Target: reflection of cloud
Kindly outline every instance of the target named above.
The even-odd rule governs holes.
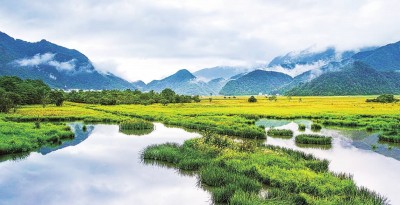
[[[117,125],[95,125],[93,131],[87,139],[77,145],[64,148],[53,152],[45,156],[33,152],[27,159],[16,162],[5,162],[6,169],[1,169],[0,176],[0,190],[2,190],[2,199],[1,204],[78,204],[163,204],[209,204],[210,194],[196,186],[197,177],[182,176],[174,169],[163,168],[158,166],[146,165],[140,162],[140,152],[148,145],[175,142],[181,143],[185,140],[199,135],[194,133],[190,133],[178,128],[167,128],[159,123],[155,123],[156,129],[151,133],[145,136],[127,135],[120,133]]]
[[[70,61],[60,62],[54,59],[54,58],[56,54],[52,53],[48,53],[42,54],[39,53],[30,58],[25,58],[18,60],[14,61],[20,66],[28,67],[32,67],[42,65],[47,65],[55,67],[57,70],[62,71],[74,71],[75,69],[75,65],[76,59],[68,60]]]

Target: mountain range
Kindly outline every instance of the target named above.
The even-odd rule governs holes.
[[[185,69],[180,70],[168,77],[158,80],[154,80],[147,84],[142,81],[130,82],[110,73],[104,73],[97,70],[85,55],[76,50],[63,47],[44,40],[32,43],[12,38],[6,34],[0,32],[0,75],[12,75],[27,78],[40,79],[54,88],[69,89],[138,89],[146,92],[152,90],[159,92],[166,88],[172,88],[177,94],[198,95],[256,95],[260,93],[265,94],[310,95],[360,95],[389,93],[400,94],[400,42],[390,44],[380,47],[370,47],[355,51],[339,51],[331,47],[321,51],[313,51],[309,49],[298,52],[292,52],[275,58],[267,64],[248,67],[221,66],[202,69],[193,73]]]
[[[65,48],[44,40],[38,42],[32,43],[13,38],[4,33],[0,32],[0,75],[10,75],[20,77],[24,79],[29,78],[38,79],[42,80],[53,88],[70,89],[93,89],[97,90],[104,89],[135,89],[136,87],[131,83],[110,73],[102,73],[96,70],[88,58],[77,50]]]

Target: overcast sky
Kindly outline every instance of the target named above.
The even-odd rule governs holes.
[[[44,39],[69,48],[74,48],[85,54],[99,70],[109,71],[130,81],[159,79],[183,68],[194,71],[207,67],[222,65],[249,65],[268,62],[274,57],[291,51],[305,49],[311,46],[318,49],[334,46],[341,50],[371,46],[382,45],[400,40],[400,0],[394,0],[266,0],[245,0],[241,1],[231,0],[108,0],[0,0],[0,30],[16,38],[34,42]]]

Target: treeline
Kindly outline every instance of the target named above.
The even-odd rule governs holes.
[[[0,112],[7,112],[11,109],[16,109],[19,105],[42,104],[44,105],[52,102],[56,103],[57,102],[62,104],[63,94],[59,91],[53,90],[52,92],[51,88],[40,80],[30,80],[32,79],[23,80],[17,77],[13,76],[2,76],[0,79]]]
[[[128,89],[123,91],[117,90],[88,91],[73,91],[65,94],[67,102],[68,101],[80,103],[97,104],[106,105],[129,104],[137,104],[148,105],[156,103],[160,103],[164,105],[171,103],[183,103],[200,102],[199,96],[194,96],[182,95],[176,94],[172,89],[166,88],[160,93],[152,91],[148,92],[142,92],[138,90],[132,90]]]
[[[128,104],[139,104],[148,105],[156,103],[160,103],[164,105],[171,103],[183,103],[200,102],[199,96],[178,95],[172,90],[168,88],[159,93],[152,91],[144,93],[137,90],[133,91],[128,89],[123,91],[119,90],[86,91],[81,90],[79,91],[64,92],[63,90],[53,90],[41,80],[30,80],[32,79],[23,80],[14,76],[2,76],[0,79],[0,112],[9,112],[12,108],[14,111],[21,105],[42,104],[44,108],[47,104],[52,103],[58,106],[61,106],[65,100],[78,103],[99,104],[105,105]]]

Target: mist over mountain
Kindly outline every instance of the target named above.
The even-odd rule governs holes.
[[[319,95],[373,95],[389,93],[396,94],[400,94],[400,73],[392,71],[378,71],[363,62],[356,61],[344,67],[339,71],[325,73],[309,82],[294,88],[286,93],[289,95],[314,96]]]
[[[242,73],[246,73],[256,69],[257,68],[249,67],[244,67],[236,66],[238,67],[230,66],[216,66],[218,67],[209,68],[205,68],[197,71],[193,73],[196,77],[204,81],[208,81],[213,79],[222,78],[227,79],[231,78],[231,77]]]
[[[260,93],[267,94],[276,89],[290,82],[294,79],[288,75],[282,73],[270,71],[259,70],[255,70],[235,80],[231,80],[224,86],[220,92],[220,94],[227,95],[256,95]]]
[[[149,91],[153,90],[159,92],[166,88],[172,88],[177,94],[198,95],[254,95],[259,93],[268,94],[313,95],[349,95],[366,94],[399,93],[398,89],[400,68],[400,42],[390,44],[375,48],[364,48],[358,51],[338,51],[332,47],[319,51],[308,49],[298,52],[291,52],[284,55],[275,57],[272,61],[267,64],[248,67],[222,66],[202,69],[192,73],[185,69],[180,70],[173,74],[161,80],[154,80],[147,84],[142,81],[129,82],[110,73],[99,72],[85,55],[76,50],[63,47],[44,40],[32,43],[12,38],[6,34],[0,32],[0,75],[11,75],[23,78],[40,79],[54,88],[71,89],[138,89],[144,91]]]
[[[133,85],[127,81],[120,78],[110,73],[101,73],[96,70],[88,58],[77,50],[65,48],[44,40],[38,42],[32,43],[13,38],[4,33],[0,33],[0,75],[8,75],[17,76],[23,78],[38,79],[42,80],[46,83],[55,88],[70,89],[136,89]]]

